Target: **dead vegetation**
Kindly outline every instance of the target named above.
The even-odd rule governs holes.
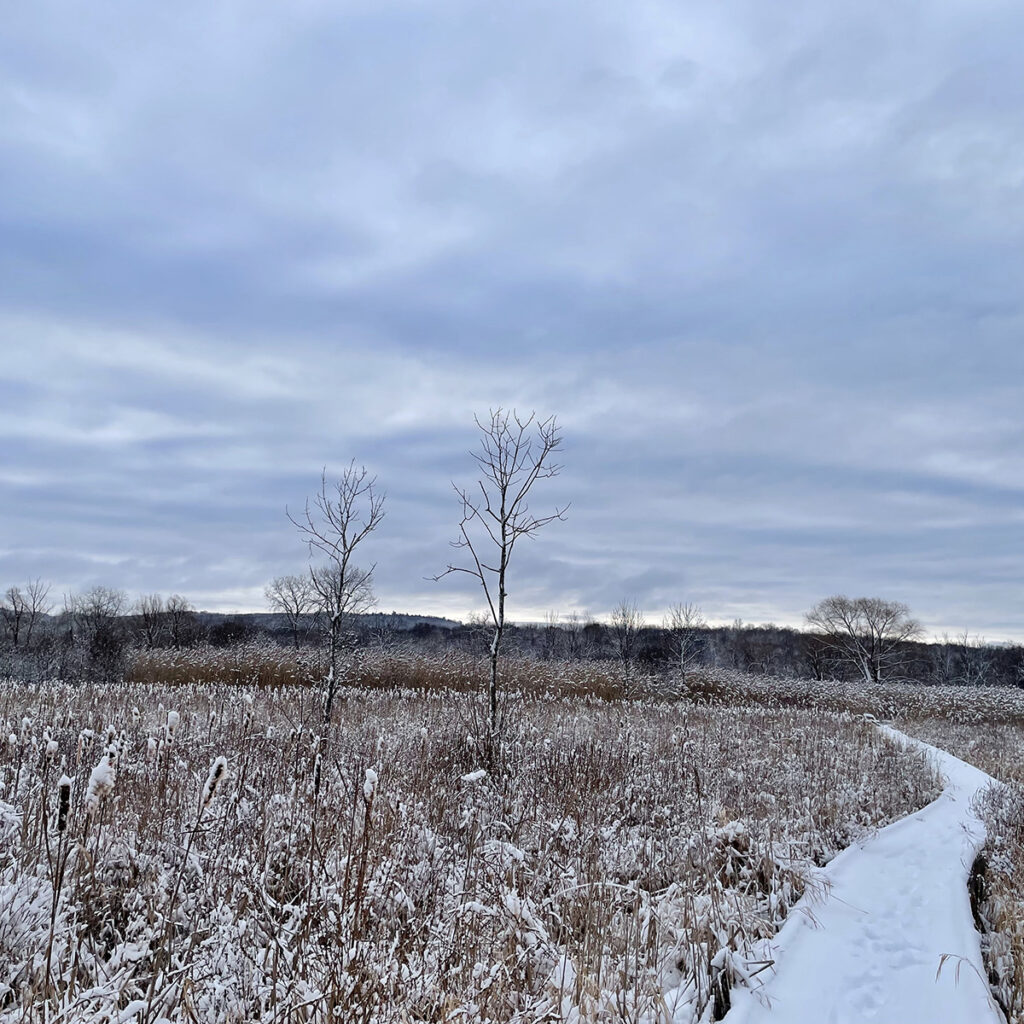
[[[343,691],[328,732],[317,693],[307,686],[256,687],[242,674],[220,683],[0,686],[4,740],[0,761],[0,1021],[542,1021],[708,1021],[726,1012],[729,988],[763,967],[765,944],[799,897],[814,868],[856,837],[927,802],[938,785],[924,759],[900,750],[857,716],[783,707],[700,706],[688,703],[519,694],[508,708],[502,761],[491,773],[482,768],[489,713],[485,700],[444,687]]]
[[[1011,1024],[1024,1023],[1024,888],[1020,882],[1024,877],[1024,715],[1016,720],[996,720],[967,726],[935,716],[908,724],[906,731],[975,765],[1007,785],[989,793],[980,808],[988,830],[988,840],[975,863],[971,883],[971,896],[993,993]]]
[[[179,686],[206,683],[241,684],[267,689],[305,684],[312,686],[325,672],[324,653],[316,648],[292,649],[257,640],[222,648],[204,644],[178,650],[134,650],[125,676],[129,682],[161,686]],[[359,691],[385,689],[479,692],[489,670],[488,655],[452,650],[439,655],[426,653],[399,645],[379,645],[352,650],[340,669],[343,684]],[[641,677],[627,688],[618,664],[608,661],[542,661],[529,658],[510,657],[502,659],[501,670],[505,688],[515,694],[595,697],[614,701],[630,695],[652,695],[664,691],[664,684],[653,677]]]

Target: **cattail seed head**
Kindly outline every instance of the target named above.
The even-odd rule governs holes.
[[[86,795],[86,804],[91,813],[97,808],[102,800],[112,792],[116,780],[115,761],[115,755],[109,750],[92,770],[90,777]]]
[[[70,801],[71,789],[73,780],[65,774],[58,780],[58,809],[57,832],[62,833],[66,830]]]
[[[368,768],[365,773],[365,777],[363,791],[364,800],[368,803],[372,802],[375,794],[379,778],[377,772],[372,768]]]
[[[173,744],[175,733],[178,727],[180,720],[180,714],[176,711],[168,711],[165,729],[165,743],[169,746]]]
[[[219,756],[213,761],[203,790],[201,807],[205,809],[209,804],[216,792],[217,788],[225,773],[227,766],[227,762],[225,756]]]

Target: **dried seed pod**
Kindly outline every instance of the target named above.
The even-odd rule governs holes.
[[[62,833],[67,829],[67,822],[70,805],[70,799],[72,784],[72,779],[65,774],[58,780],[58,809],[57,832]]]
[[[212,764],[204,787],[201,804],[202,808],[206,808],[215,794],[217,788],[226,771],[227,763],[225,756],[220,756],[216,758]]]

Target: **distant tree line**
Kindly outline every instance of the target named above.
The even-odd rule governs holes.
[[[917,630],[895,639],[871,656],[870,633],[855,624],[850,643],[845,646],[836,625],[809,614],[807,629],[736,622],[729,625],[709,625],[696,605],[678,605],[659,622],[649,622],[634,604],[624,601],[605,622],[577,613],[548,615],[542,623],[504,625],[505,650],[509,655],[570,662],[617,660],[626,676],[636,674],[661,675],[711,666],[767,675],[862,682],[867,679],[898,680],[926,685],[940,684],[1024,686],[1024,645],[989,645],[967,633],[924,641]],[[256,639],[302,650],[327,650],[329,640],[317,609],[229,615],[197,611],[182,595],[145,595],[132,603],[124,592],[100,586],[54,599],[47,584],[37,580],[7,589],[0,598],[0,674],[31,678],[117,679],[132,649],[179,649],[204,643],[223,648]],[[354,612],[346,627],[353,648],[441,654],[452,649],[487,656],[492,639],[490,618],[464,622],[400,613]],[[268,585],[268,596],[280,589],[285,576]],[[856,651],[862,637],[868,664]]]

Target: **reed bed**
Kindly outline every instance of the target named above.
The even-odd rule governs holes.
[[[204,644],[178,650],[136,650],[130,655],[126,677],[129,681],[153,685],[176,686],[203,683],[244,684],[264,688],[303,684],[314,685],[326,674],[325,652],[314,648],[294,649],[259,640],[224,648]],[[360,647],[350,652],[343,666],[344,684],[362,690],[392,689],[478,692],[488,672],[488,657],[455,649],[441,654],[426,653],[399,645]],[[663,686],[655,677],[638,674],[626,686],[620,664],[613,661],[545,661],[513,655],[501,661],[503,688],[513,692],[536,695],[594,696],[609,700],[659,692]]]
[[[1012,724],[1024,725],[1024,689],[1010,687],[941,685],[935,686],[895,682],[870,684],[760,676],[729,670],[703,669],[687,675],[677,686],[678,695],[694,702],[712,706],[744,706],[785,707],[871,715],[880,720],[891,721],[899,725],[931,720],[955,727]]]
[[[757,675],[726,669],[702,668],[685,674],[633,672],[627,686],[620,663],[612,660],[584,661],[543,660],[513,654],[502,661],[503,688],[510,692],[538,696],[590,696],[607,700],[673,698],[701,705],[778,708],[783,707],[869,715],[899,723],[932,719],[955,725],[1024,724],[1024,689],[1006,687],[924,686],[913,683],[854,684],[832,680],[813,680]],[[316,684],[326,669],[316,648],[296,650],[260,640],[225,648],[203,645],[177,650],[132,651],[126,677],[130,682],[160,686],[178,686],[205,683],[241,684],[262,688]],[[355,649],[345,667],[345,684],[360,690],[386,689],[478,692],[486,675],[486,656],[457,650],[432,655],[399,644]]]
[[[522,695],[510,699],[500,757],[486,743],[479,697],[440,688],[346,690],[330,730],[322,728],[322,703],[309,686],[231,683],[0,686],[0,1022],[357,1022],[711,1021],[727,1012],[730,991],[767,966],[766,944],[823,864],[851,840],[926,803],[939,785],[926,759],[900,749],[858,716],[790,707],[698,706],[687,702]]]

